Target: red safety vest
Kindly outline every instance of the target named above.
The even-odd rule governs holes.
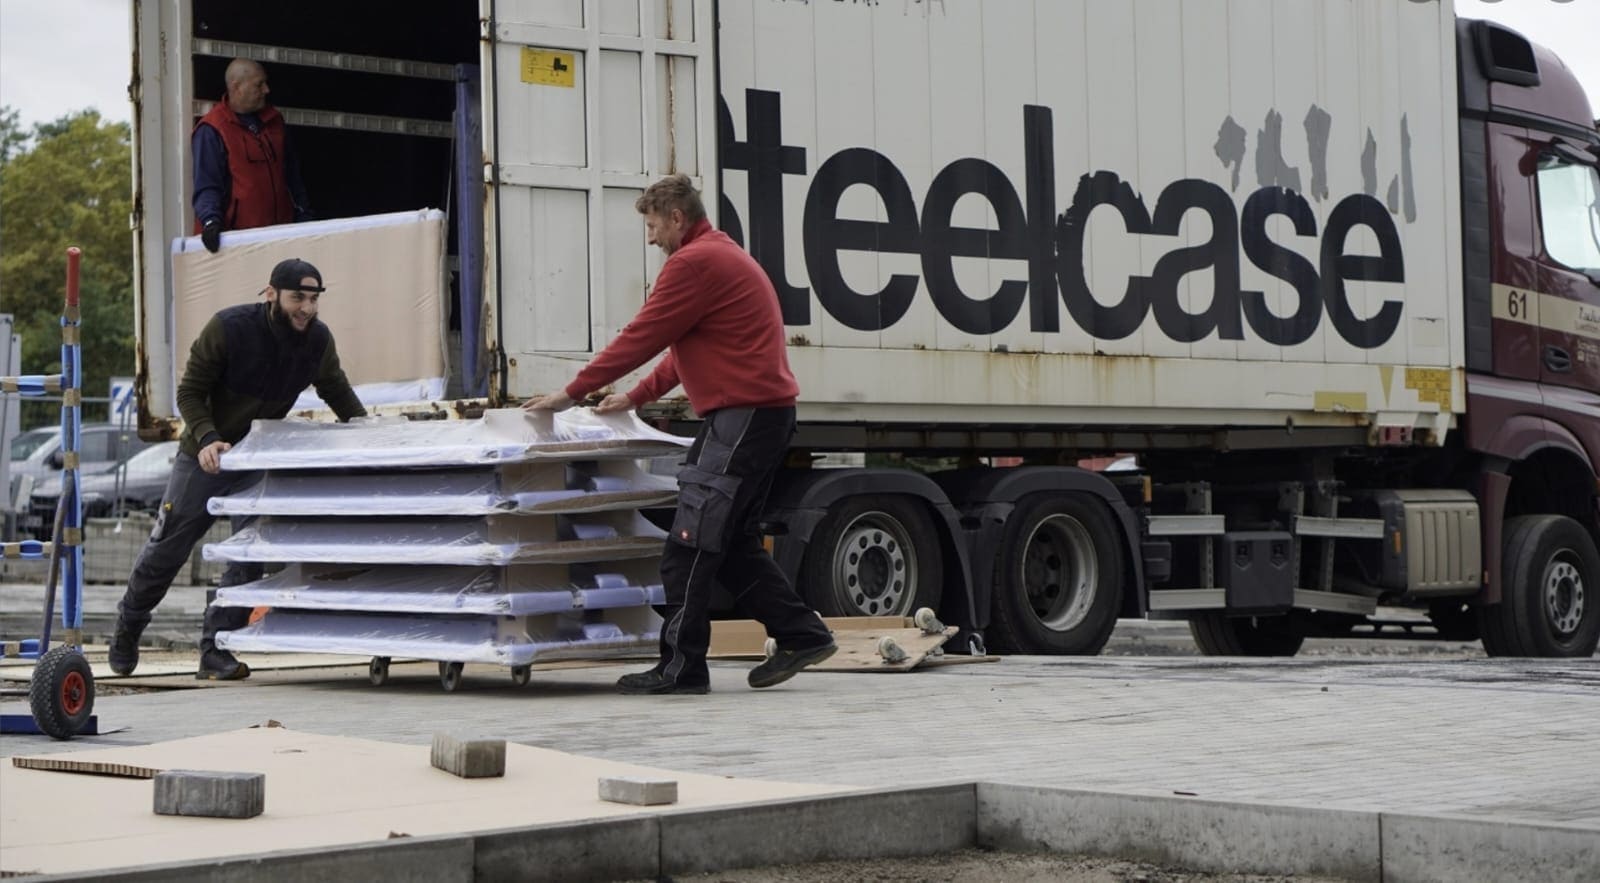
[[[197,124],[210,126],[220,134],[226,151],[230,178],[228,199],[223,218],[224,229],[237,230],[288,223],[293,220],[293,203],[287,187],[285,168],[285,125],[276,108],[265,106],[256,114],[260,122],[260,131],[252,133],[224,101],[218,102]],[[195,233],[200,233],[201,221],[196,218]]]

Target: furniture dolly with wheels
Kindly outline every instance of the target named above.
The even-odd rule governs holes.
[[[58,499],[50,541],[30,540],[3,544],[4,558],[48,559],[43,620],[38,638],[0,642],[5,656],[37,660],[29,686],[30,715],[0,715],[0,733],[43,733],[60,740],[98,732],[94,713],[94,677],[82,650],[83,579],[82,558],[83,521],[79,477],[82,383],[79,290],[80,249],[68,247],[65,300],[61,321],[61,373],[52,375],[25,375],[0,377],[0,394],[27,396],[61,395],[62,491]],[[52,620],[58,583],[61,588],[61,632],[59,645],[50,648]]]

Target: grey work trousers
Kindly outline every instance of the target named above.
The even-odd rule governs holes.
[[[212,526],[217,518],[206,510],[210,497],[232,494],[261,480],[261,472],[224,472],[213,475],[202,470],[195,456],[180,452],[176,457],[156,522],[136,561],[127,588],[118,608],[120,626],[136,635],[142,634],[158,604],[163,600],[174,578],[188,562],[194,547]],[[213,649],[216,632],[241,628],[248,623],[250,608],[212,607],[215,592],[208,590],[200,650],[203,654]],[[262,564],[230,563],[220,580],[223,587],[254,581],[262,577]],[[235,532],[255,522],[255,516],[240,516],[230,519]]]

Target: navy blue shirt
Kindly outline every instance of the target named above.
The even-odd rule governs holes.
[[[221,221],[225,216],[225,207],[228,196],[230,176],[226,149],[221,135],[209,123],[195,127],[191,140],[194,168],[192,204],[196,218],[202,225],[213,217]],[[285,182],[294,206],[294,222],[310,220],[312,216],[293,145],[286,126],[284,132],[284,166]],[[242,113],[237,116],[252,132],[260,132],[259,117],[254,113]]]

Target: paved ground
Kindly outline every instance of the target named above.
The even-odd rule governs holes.
[[[949,666],[905,675],[808,673],[778,688],[754,692],[743,683],[749,663],[715,662],[710,696],[624,697],[611,690],[619,665],[535,672],[530,686],[516,689],[503,669],[469,666],[463,690],[445,695],[429,665],[401,668],[383,689],[367,685],[363,669],[333,669],[289,685],[270,678],[218,687],[117,694],[115,678],[103,678],[96,708],[109,735],[64,744],[22,735],[0,738],[0,756],[158,741],[238,728],[273,718],[300,730],[426,744],[437,729],[458,729],[583,754],[683,770],[809,782],[886,785],[969,779],[1328,806],[1562,821],[1600,827],[1600,660],[1510,661],[1486,659],[1476,644],[1379,641],[1310,642],[1300,657],[1288,661],[1197,658],[1181,623],[1123,622],[1104,656],[1093,658],[1010,657],[994,663]],[[176,588],[151,631],[183,646],[193,639],[205,590]],[[10,640],[36,628],[37,589],[0,586],[0,611]],[[85,603],[90,634],[104,634],[121,587],[91,586]],[[25,713],[25,702],[8,695],[5,712]]]
[[[96,704],[103,725],[124,730],[68,744],[18,735],[0,739],[0,755],[158,741],[248,726],[271,718],[301,730],[423,744],[440,728],[494,736],[575,753],[682,770],[811,782],[890,786],[965,779],[1313,805],[1570,822],[1600,828],[1600,661],[1490,661],[1469,645],[1419,645],[1443,648],[1443,655],[1353,656],[1348,649],[1322,647],[1326,655],[1267,661],[1148,656],[1077,659],[1014,657],[987,664],[955,665],[907,675],[808,673],[778,688],[753,692],[743,682],[749,663],[715,662],[710,696],[624,697],[610,688],[621,666],[536,671],[529,687],[516,689],[503,669],[469,667],[462,691],[445,695],[428,666],[413,666],[382,689],[366,685],[362,670],[328,670],[326,677],[295,684],[252,682],[209,688],[101,695]],[[1112,650],[1181,644],[1183,633],[1165,624],[1129,623],[1120,629]],[[1397,646],[1368,642],[1365,652]],[[7,712],[26,710],[12,697]]]

